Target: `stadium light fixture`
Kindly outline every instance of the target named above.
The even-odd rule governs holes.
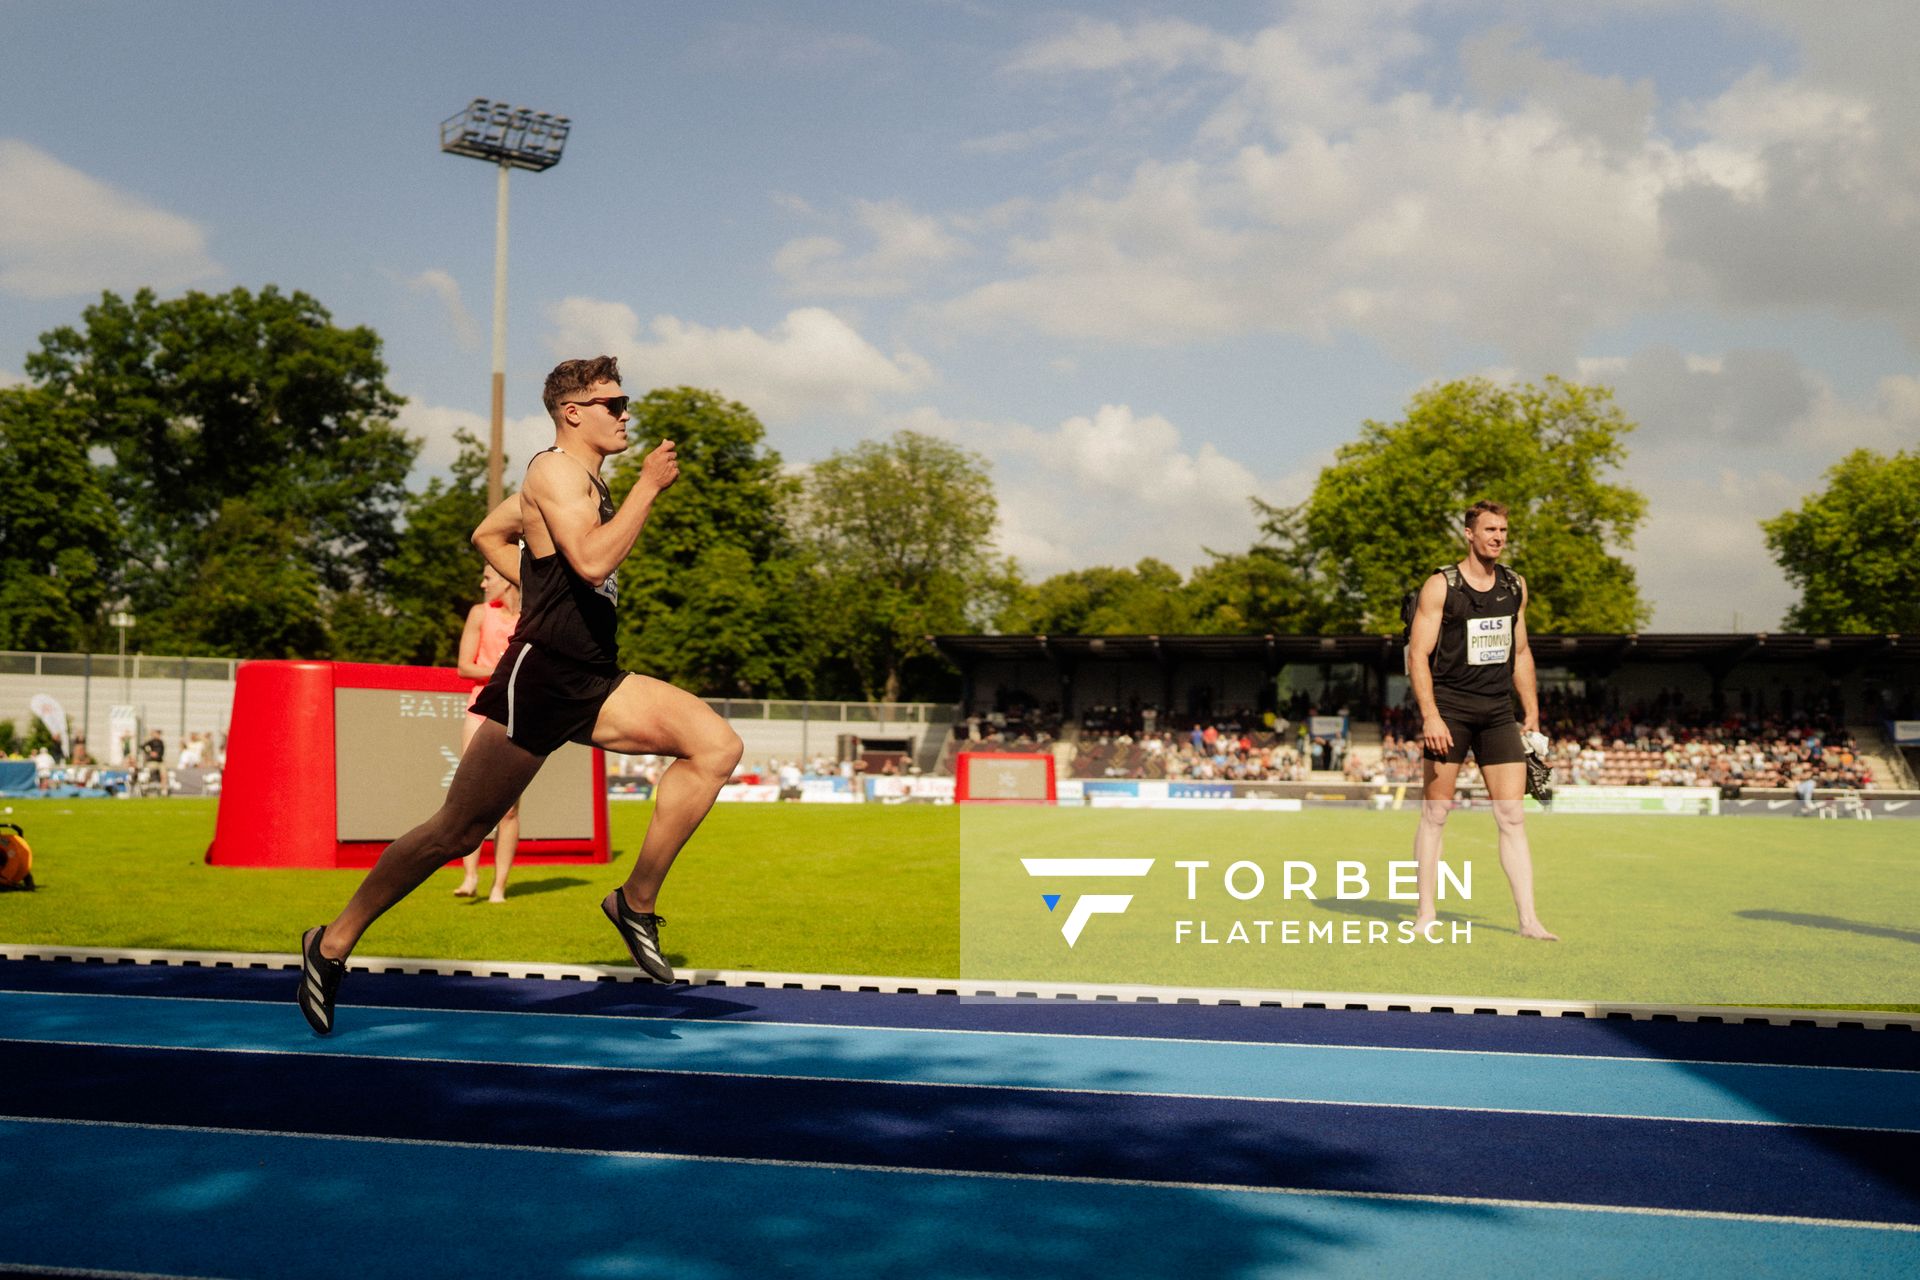
[[[571,119],[476,97],[465,109],[440,123],[441,150],[446,153],[488,161],[498,166],[493,324],[492,393],[488,468],[488,506],[497,505],[503,494],[503,450],[506,280],[508,211],[508,174],[514,167],[540,173],[560,162],[570,129]]]

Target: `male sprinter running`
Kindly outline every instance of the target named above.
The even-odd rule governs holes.
[[[1465,513],[1466,556],[1450,573],[1437,570],[1422,586],[1409,638],[1409,679],[1423,719],[1424,796],[1414,847],[1418,898],[1415,928],[1424,934],[1436,920],[1437,873],[1446,822],[1459,770],[1471,749],[1492,802],[1497,827],[1499,857],[1517,906],[1520,935],[1532,939],[1559,940],[1540,923],[1534,904],[1530,850],[1524,824],[1525,750],[1513,712],[1513,694],[1519,692],[1527,734],[1538,732],[1539,713],[1534,665],[1525,628],[1526,585],[1524,579],[1497,563],[1509,537],[1506,506],[1481,500]]]
[[[636,484],[616,512],[598,472],[606,459],[625,450],[628,396],[621,394],[616,360],[604,357],[563,362],[547,377],[542,398],[555,426],[554,445],[533,457],[521,494],[497,507],[476,531],[473,540],[496,568],[522,588],[522,622],[472,710],[486,717],[463,756],[440,810],[387,847],[336,920],[305,933],[299,1006],[317,1033],[328,1034],[345,961],[370,924],[442,866],[473,849],[520,797],[548,754],[570,740],[621,753],[676,757],[655,791],[656,807],[630,876],[601,903],[637,966],[656,982],[674,979],[659,949],[656,898],[676,855],[708,812],[742,753],[739,736],[699,698],[656,679],[621,671],[615,658],[616,569],[634,547],[655,499],[679,477],[674,442],[665,439],[645,457]],[[517,565],[507,548],[524,538]]]

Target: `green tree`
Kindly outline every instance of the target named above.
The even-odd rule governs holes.
[[[479,579],[484,562],[470,542],[472,532],[486,515],[487,447],[470,433],[459,429],[454,436],[459,447],[448,479],[434,478],[421,491],[408,494],[394,552],[383,565],[379,580],[384,590],[358,586],[331,596],[327,620],[336,658],[429,665],[454,665],[468,608],[480,599]]]
[[[1761,523],[1769,549],[1802,597],[1787,613],[1785,625],[1794,631],[1840,633],[1912,633],[1920,630],[1920,453],[1897,452],[1890,457],[1863,448],[1853,452],[1826,473],[1827,488],[1808,497],[1800,507]]]
[[[803,524],[818,563],[819,598],[832,652],[848,661],[866,696],[897,702],[912,676],[931,681],[940,669],[927,636],[977,629],[1002,612],[1011,569],[991,548],[998,507],[985,460],[965,449],[919,433],[903,430],[884,442],[868,442],[834,454],[811,468],[806,483]]]
[[[1611,550],[1628,547],[1646,506],[1641,494],[1606,477],[1625,457],[1624,436],[1633,429],[1604,389],[1547,378],[1543,385],[1504,386],[1479,378],[1438,384],[1415,395],[1402,422],[1365,422],[1359,440],[1342,447],[1306,502],[1286,513],[1314,557],[1314,586],[1328,605],[1324,629],[1398,633],[1400,598],[1433,568],[1462,558],[1461,526],[1464,510],[1482,497],[1507,504],[1512,537],[1508,562],[1529,581],[1528,628],[1536,633],[1635,631],[1651,614],[1639,596],[1633,570]]]
[[[784,471],[781,457],[765,445],[765,429],[751,410],[709,391],[680,387],[652,391],[632,404],[630,434],[637,444],[617,462],[610,485],[616,504],[631,490],[645,453],[664,439],[675,440],[681,469],[680,480],[655,504],[639,542],[619,570],[621,656],[625,664],[708,695],[794,696],[812,693],[820,659],[817,630],[808,621],[814,603],[801,584],[803,553],[788,529],[799,483]]]
[[[43,389],[19,387],[0,389],[0,551],[0,648],[35,650],[80,649],[95,637],[120,534],[119,522],[102,476],[89,459],[80,416]]]
[[[1195,569],[1186,587],[1187,607],[1194,621],[1193,631],[1205,634],[1321,634],[1332,631],[1332,608],[1316,574],[1318,558],[1305,542],[1301,508],[1277,508],[1253,499],[1251,504],[1262,519],[1262,538],[1244,554],[1209,553],[1212,561]]]
[[[1007,630],[1033,634],[1074,635],[1183,634],[1194,630],[1190,603],[1179,571],[1156,559],[1145,558],[1132,568],[1097,567],[1060,573],[1023,589],[1001,616],[1000,625]]]
[[[220,631],[228,621],[245,626],[245,635],[303,636],[325,648],[324,631],[315,632],[301,591],[275,593],[268,598],[298,610],[271,627],[219,610],[196,619],[170,607],[183,577],[207,584],[200,557],[217,552],[207,535],[222,524],[258,542],[283,540],[318,585],[331,592],[378,584],[378,568],[393,554],[404,479],[418,448],[391,421],[402,401],[386,387],[379,338],[368,328],[338,328],[317,300],[268,286],[256,294],[238,288],[219,296],[194,292],[164,302],[145,289],[127,300],[110,293],[84,312],[81,326],[56,328],[26,360],[27,372],[77,416],[80,442],[112,456],[102,473],[125,531],[121,553],[108,573],[109,589],[130,595],[142,619],[168,617],[172,636],[197,651],[245,652],[241,634]]]
[[[174,578],[166,594],[152,598],[152,613],[139,619],[144,646],[157,652],[255,658],[326,656],[331,648],[323,612],[321,574],[301,550],[301,527],[289,519],[275,519],[239,497],[222,502],[217,518],[197,533],[197,544],[184,549],[181,561],[192,568]]]

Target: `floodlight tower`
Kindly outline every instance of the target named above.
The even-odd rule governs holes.
[[[488,509],[502,499],[508,203],[508,175],[512,167],[541,172],[559,163],[570,128],[570,119],[476,97],[464,110],[440,123],[442,152],[490,161],[498,165],[493,321],[492,394],[488,473]]]

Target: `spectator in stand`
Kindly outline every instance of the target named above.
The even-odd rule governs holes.
[[[164,795],[167,785],[165,763],[166,747],[162,731],[156,727],[151,732],[151,736],[140,746],[139,777],[158,786]]]

